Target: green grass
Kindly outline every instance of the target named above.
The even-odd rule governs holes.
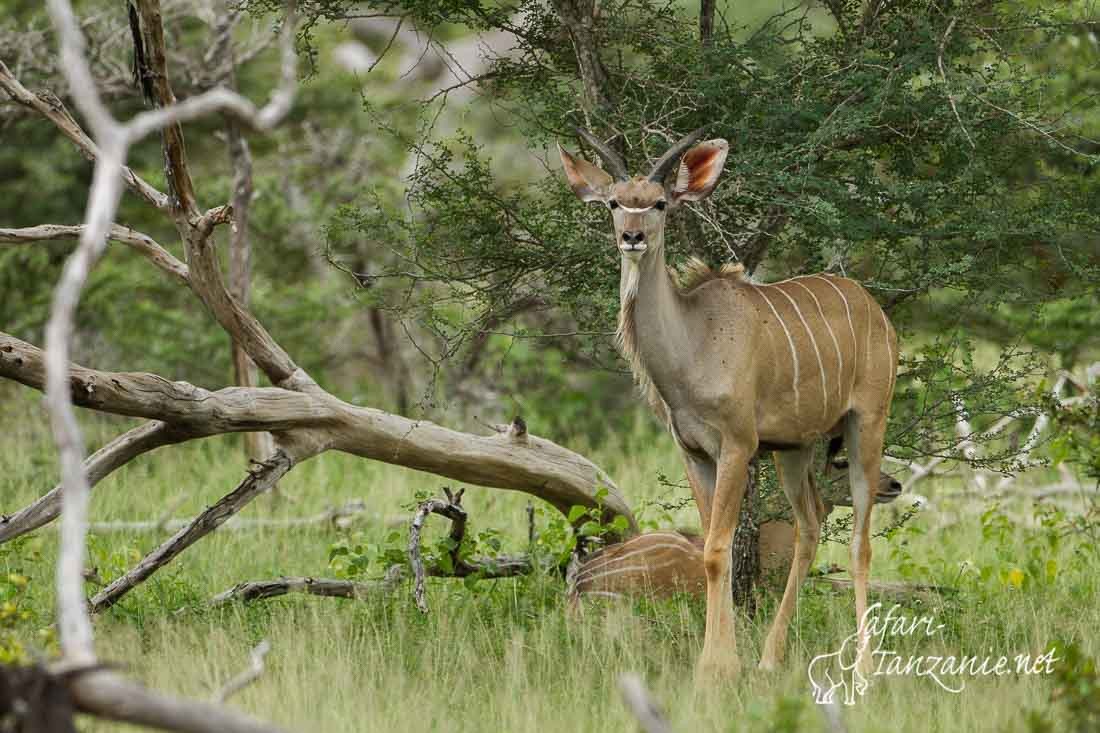
[[[390,597],[360,602],[297,596],[223,609],[205,609],[202,601],[240,581],[284,575],[329,575],[328,549],[341,532],[329,529],[223,531],[206,538],[96,621],[97,651],[151,687],[203,699],[247,664],[249,650],[263,638],[272,642],[265,675],[231,701],[241,709],[298,730],[351,731],[422,730],[568,732],[634,729],[619,699],[615,682],[624,670],[641,673],[679,731],[816,731],[826,726],[809,698],[805,667],[814,655],[834,650],[853,627],[851,593],[809,588],[803,592],[791,634],[785,672],[769,676],[754,669],[776,599],[767,596],[756,620],[740,618],[737,635],[745,674],[735,687],[696,687],[692,668],[702,643],[703,605],[692,599],[614,604],[590,603],[575,617],[564,606],[562,581],[545,576],[465,585],[457,580],[430,582],[428,616],[415,610],[407,584]],[[891,540],[874,540],[873,578],[929,582],[959,587],[957,595],[927,598],[903,612],[934,615],[946,628],[932,639],[902,641],[906,654],[1010,654],[1043,652],[1057,639],[1075,642],[1090,656],[1097,655],[1095,631],[1100,625],[1095,547],[1079,532],[1061,536],[1063,527],[1027,530],[1006,524],[996,514],[932,532],[938,517],[923,515]],[[1024,730],[1023,711],[1051,708],[1052,678],[1012,676],[968,680],[962,694],[946,693],[928,679],[877,679],[867,696],[846,712],[850,731]],[[237,440],[213,439],[159,450],[105,480],[93,493],[93,520],[156,519],[171,505],[175,516],[190,516],[236,485],[244,468]],[[281,484],[288,501],[262,497],[243,513],[247,516],[301,516],[360,497],[371,509],[354,530],[379,542],[416,493],[445,485],[440,478],[328,453],[296,468]],[[1,390],[0,511],[13,512],[52,486],[57,474],[45,414],[29,392]],[[636,435],[609,441],[591,453],[634,501],[664,494],[656,474],[682,475],[669,440],[639,428]],[[20,607],[31,612],[12,632],[30,646],[50,621],[55,530],[45,529],[27,541],[0,548],[0,579],[15,571],[31,578]],[[515,550],[525,545],[527,496],[471,487],[466,501],[474,528],[499,527]],[[102,575],[112,577],[163,538],[148,534],[95,536],[92,556]],[[96,447],[128,423],[97,417],[86,422],[89,447]],[[832,560],[846,566],[846,547],[829,545],[819,554],[818,565]],[[695,510],[689,506],[674,517],[676,523],[691,524]],[[539,512],[539,527],[553,517],[549,509]]]

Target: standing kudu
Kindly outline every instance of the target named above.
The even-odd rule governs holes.
[[[680,447],[702,522],[707,599],[705,642],[699,666],[705,676],[738,674],[731,588],[731,546],[746,485],[748,463],[759,449],[773,450],[782,488],[792,507],[797,527],[796,547],[783,597],[763,651],[760,668],[774,669],[781,660],[798,591],[812,563],[820,536],[821,502],[809,474],[814,443],[823,436],[843,435],[848,451],[854,522],[851,560],[858,624],[865,614],[870,556],[869,526],[875,488],[867,477],[879,478],[885,426],[894,385],[897,359],[896,334],[884,312],[858,282],[826,274],[804,276],[766,285],[752,283],[737,266],[715,273],[696,267],[692,277],[679,281],[665,265],[664,234],[667,213],[683,202],[704,200],[715,188],[729,149],[725,139],[696,143],[702,131],[693,132],[665,153],[647,176],[630,177],[622,158],[588,131],[578,131],[600,155],[611,174],[558,148],[569,184],[583,201],[604,203],[610,210],[621,260],[619,342],[637,380]],[[862,666],[869,665],[864,629],[859,628]]]

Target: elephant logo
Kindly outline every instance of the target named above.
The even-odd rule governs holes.
[[[845,705],[854,705],[857,695],[862,696],[869,687],[869,681],[859,668],[859,631],[845,639],[839,650],[814,657],[807,668],[807,673],[813,689],[815,703],[822,705],[831,705],[836,703],[838,689],[843,688],[843,700]],[[865,649],[863,653],[868,654],[869,650]]]

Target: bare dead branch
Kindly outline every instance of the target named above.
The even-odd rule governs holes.
[[[309,577],[285,577],[272,580],[242,582],[210,599],[210,605],[216,606],[236,602],[249,602],[271,598],[293,593],[302,593],[316,596],[361,599],[378,594],[382,589],[382,584]]]
[[[109,240],[124,244],[145,257],[153,264],[183,284],[189,285],[189,275],[187,266],[149,236],[128,227],[112,223],[108,236]],[[68,239],[78,239],[86,228],[82,225],[65,226],[61,225],[46,224],[31,227],[11,229],[0,228],[0,243],[19,244],[32,242]]]
[[[75,675],[69,687],[75,705],[79,711],[111,720],[183,733],[277,733],[283,729],[273,725],[260,722],[233,709],[210,703],[180,699],[153,692],[110,671],[94,671]]]
[[[280,83],[265,106],[257,108],[253,102],[223,87],[216,88],[177,103],[168,81],[165,48],[159,0],[138,0],[143,34],[155,84],[158,108],[135,116],[128,126],[128,136],[135,141],[158,129],[164,129],[217,112],[234,118],[246,128],[259,132],[269,131],[279,124],[290,111],[297,91],[297,57],[295,51],[295,33],[297,25],[296,1],[288,2],[280,39],[281,58]],[[165,145],[174,149],[167,163],[175,174],[187,174],[186,156],[182,148],[182,134],[169,133]]]
[[[68,138],[72,141],[87,159],[94,161],[101,155],[100,147],[89,137],[64,106],[60,99],[49,93],[35,94],[26,89],[15,77],[4,63],[0,60],[0,88],[4,89],[14,101],[37,112],[49,120]],[[168,197],[148,183],[128,167],[122,166],[122,176],[128,187],[153,206],[160,210],[167,210],[169,205]]]
[[[642,730],[646,733],[672,733],[672,729],[664,714],[653,699],[649,691],[640,677],[633,673],[628,673],[621,676],[619,680],[619,689],[625,704],[637,720]]]
[[[258,430],[279,431],[307,429],[328,448],[440,475],[463,483],[517,490],[542,498],[566,514],[574,506],[597,507],[597,493],[606,488],[602,504],[606,516],[623,515],[636,527],[628,502],[607,474],[586,458],[552,442],[518,429],[487,437],[459,432],[425,421],[416,421],[375,409],[350,405],[319,389],[308,394],[277,388],[226,388],[212,392],[183,382],[170,382],[153,374],[105,372],[70,364],[68,382],[75,404],[107,412],[164,421],[185,429],[191,437]],[[41,390],[44,383],[43,353],[38,348],[0,332],[0,375]]]
[[[94,596],[89,603],[92,611],[97,613],[114,605],[127,593],[201,538],[215,530],[257,496],[270,488],[298,462],[309,455],[293,455],[279,447],[273,456],[261,464],[240,483],[237,488],[200,514],[186,527],[180,530],[128,571]]]
[[[158,421],[151,421],[119,436],[105,445],[85,460],[83,469],[87,475],[89,487],[93,487],[112,472],[139,456],[162,446],[174,444],[198,437],[183,428]],[[60,514],[61,506],[62,485],[58,485],[27,507],[10,516],[0,516],[0,544],[25,534],[53,521]]]
[[[410,525],[408,545],[408,555],[414,578],[414,599],[419,610],[426,614],[429,610],[425,597],[425,569],[421,554],[421,530],[424,522],[430,513],[437,513],[452,520],[452,537],[457,534],[460,542],[464,534],[467,517],[465,510],[461,507],[462,489],[454,496],[449,489],[444,489],[447,500],[433,499],[421,503],[418,508]]]
[[[467,514],[461,503],[464,489],[453,494],[449,488],[443,488],[446,499],[430,499],[420,504],[410,524],[408,546],[408,555],[414,578],[414,600],[421,611],[427,614],[428,608],[425,596],[425,577],[468,577],[476,574],[481,577],[496,579],[528,574],[534,569],[533,561],[526,555],[508,557],[467,559],[461,555],[461,546],[465,536]],[[421,531],[427,516],[433,513],[446,517],[452,522],[449,538],[448,564],[446,568],[439,563],[426,568],[421,555]]]
[[[230,697],[240,691],[260,678],[265,670],[264,659],[271,649],[271,643],[265,639],[260,642],[250,653],[250,663],[248,667],[228,681],[213,697],[213,703],[223,703]]]
[[[937,63],[941,78],[947,91],[948,100],[959,126],[971,147],[976,149],[976,146],[965,126],[956,105],[955,95],[952,90],[946,74],[943,60],[944,50],[951,34],[957,22],[957,18],[952,17],[938,45],[937,56]]]
[[[322,400],[309,395],[278,388],[226,388],[213,392],[182,382],[171,382],[153,374],[97,371],[67,362],[62,369],[62,387],[77,405],[111,413],[162,421],[194,429],[199,435],[256,430],[283,430],[318,424],[335,416]],[[36,389],[43,389],[46,382],[46,352],[0,331],[0,375]]]
[[[941,595],[958,594],[958,589],[953,587],[930,584],[899,582],[895,581],[869,581],[868,588],[869,592],[899,602],[907,602],[912,600],[914,596],[925,595]],[[816,583],[828,585],[837,589],[850,590],[854,587],[852,579],[818,576],[810,579]]]

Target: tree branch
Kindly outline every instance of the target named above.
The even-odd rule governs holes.
[[[182,428],[158,421],[152,421],[131,430],[114,439],[85,460],[83,468],[88,479],[90,489],[115,470],[141,455],[162,446],[179,443],[199,436]],[[33,503],[12,516],[0,516],[0,544],[18,537],[53,521],[61,511],[62,486],[58,485]]]
[[[4,89],[14,101],[37,112],[49,120],[68,138],[72,141],[86,158],[94,162],[101,154],[99,146],[90,138],[67,110],[59,98],[49,93],[35,94],[26,89],[15,77],[4,63],[0,60],[0,88]],[[127,186],[144,200],[159,210],[167,211],[169,207],[169,197],[148,183],[128,167],[122,166],[122,175]]]
[[[357,599],[363,599],[379,592],[380,586],[376,584],[321,578],[301,577],[285,577],[273,580],[242,582],[212,598],[210,604],[216,606],[236,602],[248,602],[280,596],[292,593],[301,593],[326,597],[335,597]]]
[[[261,464],[240,483],[237,488],[200,514],[186,527],[180,530],[128,571],[94,596],[89,603],[92,611],[97,613],[114,605],[127,593],[201,538],[215,530],[257,496],[270,488],[298,462],[309,455],[294,456],[280,448],[266,462]]]
[[[187,266],[149,236],[128,227],[112,224],[108,235],[108,239],[125,245],[139,253],[157,267],[185,285],[189,285],[189,274]],[[0,228],[0,243],[19,244],[40,241],[45,241],[80,238],[86,228],[82,225],[65,226],[61,225],[45,224],[31,227],[11,229]]]
[[[230,432],[310,430],[325,447],[478,485],[517,490],[542,498],[566,514],[575,505],[594,507],[601,487],[608,492],[601,502],[606,516],[623,515],[635,526],[630,507],[610,477],[588,459],[553,442],[528,434],[513,431],[486,436],[454,431],[427,421],[417,421],[371,408],[350,405],[319,389],[308,394],[277,388],[225,388],[213,392],[182,382],[170,382],[154,374],[104,372],[70,364],[69,390],[76,404],[102,411],[168,422],[194,437]],[[42,390],[44,369],[41,350],[0,331],[0,375]]]

